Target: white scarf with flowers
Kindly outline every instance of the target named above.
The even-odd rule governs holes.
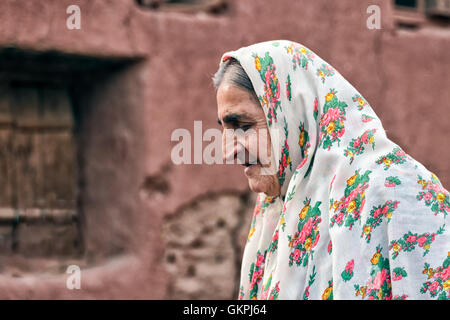
[[[306,47],[291,41],[279,40],[260,43],[226,53],[222,56],[221,63],[230,57],[236,58],[247,73],[264,110],[271,135],[281,189],[281,196],[273,198],[259,193],[242,262],[239,299],[450,299],[450,240],[446,220],[450,211],[449,193],[442,185],[437,177],[388,138],[378,117],[363,96],[331,66]]]

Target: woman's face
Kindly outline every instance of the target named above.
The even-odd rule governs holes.
[[[217,93],[218,117],[218,121],[223,127],[222,143],[224,163],[239,163],[243,165],[245,174],[248,179],[250,189],[255,192],[263,192],[270,196],[276,196],[280,194],[280,186],[276,172],[273,168],[276,168],[272,155],[271,143],[270,136],[264,112],[257,99],[246,90],[231,84],[223,83],[219,87]]]

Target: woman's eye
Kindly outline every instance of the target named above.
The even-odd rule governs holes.
[[[252,125],[244,125],[239,128],[242,129],[244,131],[246,131],[252,127]]]

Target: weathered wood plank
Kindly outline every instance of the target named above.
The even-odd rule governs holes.
[[[13,173],[13,162],[14,160],[12,156],[12,135],[11,128],[0,128],[0,207],[13,207]]]
[[[70,131],[63,132],[41,133],[41,141],[42,177],[42,198],[45,199],[47,209],[48,208],[68,209],[76,207],[76,198],[77,170],[74,140]]]
[[[13,96],[11,102],[12,103],[11,107],[14,118],[15,124],[19,127],[33,127],[40,126],[39,103],[39,93],[37,88],[31,87],[12,87]]]
[[[67,89],[60,89],[44,88],[40,90],[42,105],[41,103],[42,114],[41,125],[48,128],[55,127],[63,127],[72,128],[73,124],[72,107],[71,108],[70,98]]]
[[[45,207],[45,200],[43,197],[42,186],[43,176],[40,152],[40,135],[32,132],[26,132],[16,131],[13,143],[13,151],[14,155],[16,187],[17,208],[21,209],[37,207],[40,208]]]
[[[13,119],[12,117],[10,105],[11,93],[9,86],[5,85],[0,85],[0,126],[3,126],[12,124]]]

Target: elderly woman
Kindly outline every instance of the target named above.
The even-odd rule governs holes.
[[[449,194],[437,177],[388,138],[379,119],[364,97],[331,66],[306,47],[292,41],[280,40],[260,43],[226,53],[222,56],[219,69],[213,79],[217,92],[219,123],[226,129],[254,130],[234,144],[224,143],[224,157],[229,160],[243,155],[245,171],[250,187],[258,196],[243,257],[239,299],[450,299],[450,244],[446,221],[450,209]],[[258,155],[250,150],[258,143]],[[275,163],[277,169],[271,173],[268,168]],[[265,142],[268,151],[260,154]],[[269,132],[266,139],[259,132]],[[254,156],[256,160],[250,163],[249,156]]]

